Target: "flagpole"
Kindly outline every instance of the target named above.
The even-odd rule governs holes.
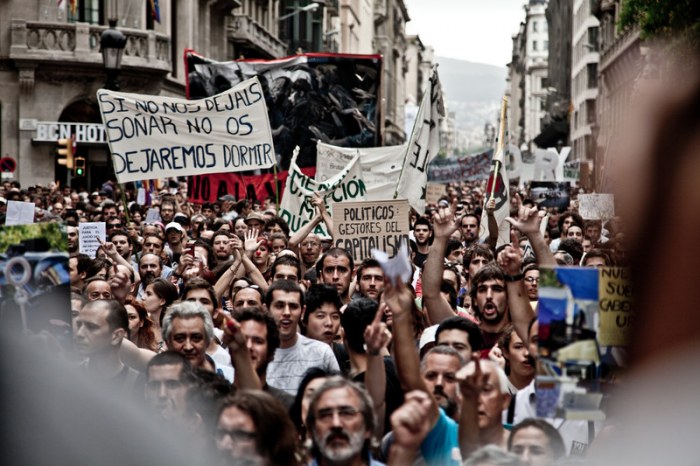
[[[508,100],[507,96],[503,96],[501,112],[500,119],[499,132],[496,151],[494,154],[494,158],[500,153],[502,153],[504,149],[505,127],[505,120],[507,108]],[[492,183],[490,192],[489,199],[490,200],[494,199],[495,188],[496,182],[496,174],[499,172],[501,163],[500,160],[494,160],[495,164],[492,178]]]

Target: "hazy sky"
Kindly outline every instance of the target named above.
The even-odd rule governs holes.
[[[516,33],[520,22],[524,20],[525,14],[523,7],[525,0],[404,0],[411,20],[407,24],[407,33],[413,35],[418,33],[424,45],[433,45],[437,56],[462,59],[474,62],[503,66],[510,62],[512,51],[512,35]]]

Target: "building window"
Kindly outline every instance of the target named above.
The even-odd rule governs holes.
[[[596,99],[589,99],[585,101],[586,109],[586,121],[588,124],[592,124],[596,122]]]
[[[587,66],[587,86],[589,89],[596,88],[598,84],[597,67],[597,63],[588,63]]]
[[[69,23],[82,22],[92,24],[104,24],[104,0],[76,0],[77,3],[74,15],[72,12],[69,0],[64,2],[67,9],[67,20]]]
[[[532,31],[534,32],[538,32],[538,20],[537,22],[536,20],[532,22]]]
[[[592,51],[599,51],[598,41],[599,31],[599,27],[595,26],[596,27],[589,27],[587,32],[588,34],[588,49]]]
[[[532,50],[534,51],[538,51],[538,44],[536,40],[535,39],[532,43]]]
[[[549,44],[548,40],[544,40],[543,43],[543,51],[548,51],[549,49]]]

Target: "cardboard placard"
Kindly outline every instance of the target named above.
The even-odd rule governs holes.
[[[407,242],[410,229],[409,222],[409,215],[410,207],[407,199],[386,201],[346,202],[333,204],[332,211],[334,227],[333,245],[347,250],[357,263],[371,256],[371,250],[376,249],[386,252],[390,258],[397,254],[402,241]]]
[[[446,187],[443,183],[429,182],[428,181],[426,189],[426,205],[437,205],[440,198],[446,195]]]
[[[600,326],[598,340],[601,346],[624,346],[627,342],[626,338],[632,323],[632,294],[628,269],[615,267],[605,267],[600,269],[599,286]]]
[[[607,220],[614,217],[614,194],[578,194],[579,207],[579,213],[583,219],[590,220],[590,219],[599,220]]]
[[[35,207],[35,203],[30,202],[15,201],[11,200],[7,202],[6,219],[5,225],[11,226],[12,225],[25,225],[34,223]]]

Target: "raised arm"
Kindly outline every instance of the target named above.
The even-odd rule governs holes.
[[[504,248],[498,255],[498,263],[511,278],[506,283],[509,310],[512,322],[519,337],[524,341],[529,341],[528,336],[530,322],[536,316],[530,304],[529,299],[523,281],[523,277],[520,270],[522,259],[522,253],[519,246],[517,232],[511,231],[511,237],[512,243]]]
[[[462,400],[459,423],[459,441],[462,458],[468,458],[480,445],[478,418],[478,409],[479,397],[481,392],[485,386],[488,379],[488,375],[482,373],[478,355],[473,355],[472,360],[458,371],[456,376],[459,382]]]
[[[556,266],[557,264],[553,254],[546,243],[540,229],[540,225],[541,219],[539,218],[538,211],[536,207],[529,208],[521,205],[518,211],[518,218],[514,220],[511,216],[505,219],[527,237],[533,250],[536,259],[539,266],[552,267]]]
[[[424,265],[422,277],[423,289],[423,303],[427,307],[429,320],[432,325],[439,324],[446,319],[456,315],[447,301],[442,297],[440,291],[444,267],[444,260],[448,240],[457,227],[454,214],[449,208],[440,208],[433,215],[434,240]]]
[[[223,346],[228,348],[232,363],[235,370],[235,378],[234,383],[238,389],[252,389],[259,390],[263,388],[261,382],[256,372],[247,347],[246,338],[241,331],[240,324],[234,319],[229,317],[225,317],[226,321],[224,327]]]
[[[386,407],[385,401],[386,397],[386,372],[384,364],[384,355],[389,353],[385,350],[391,339],[391,333],[388,329],[386,324],[382,322],[383,310],[378,305],[374,320],[365,330],[364,334],[367,356],[367,368],[365,376],[365,385],[369,394],[373,401],[375,410],[377,417],[377,425],[374,433],[381,437],[384,431],[384,422]]]
[[[396,286],[386,284],[383,296],[392,313],[393,322],[392,327],[394,334],[394,353],[399,379],[405,391],[416,390],[428,392],[426,385],[420,374],[420,360],[413,334],[413,310],[415,303],[413,295],[406,285],[400,281]],[[431,394],[431,406],[429,411],[430,425],[434,426],[439,416],[438,406]]]
[[[299,253],[298,248],[299,244],[306,238],[323,219],[320,204],[325,212],[325,206],[322,199],[318,194],[314,194],[314,196],[311,200],[311,204],[316,208],[316,213],[313,218],[290,237],[288,244],[289,248],[294,250]],[[328,229],[332,228],[332,224],[330,228],[327,224]]]

